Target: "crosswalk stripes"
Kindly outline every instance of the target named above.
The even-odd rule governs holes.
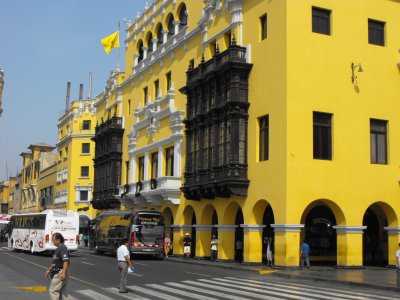
[[[129,294],[119,294],[117,288],[104,288],[99,291],[89,290],[91,289],[74,291],[73,293],[76,298],[71,295],[70,299],[91,299],[95,300],[128,299],[144,300],[157,299],[169,300],[192,299],[207,300],[218,299],[241,300],[245,299],[292,300],[341,300],[360,300],[364,299],[385,300],[393,300],[398,299],[389,295],[381,294],[377,291],[370,292],[352,288],[350,289],[334,286],[312,286],[308,283],[283,282],[278,280],[258,280],[242,278],[228,277],[206,279],[200,278],[193,280],[186,280],[178,282],[166,282],[159,284],[152,283],[140,285],[127,286]]]
[[[365,299],[365,296],[372,297],[370,293],[369,294],[361,293],[353,291],[348,291],[341,289],[339,294],[337,290],[338,289],[322,287],[318,287],[318,293],[322,295],[339,295],[342,297],[346,297],[352,299]],[[286,289],[288,287],[300,289],[303,291],[310,291],[315,293],[315,289],[311,286],[306,284],[292,283],[285,282],[285,283],[273,281],[268,281],[268,287],[273,286],[281,287]],[[241,278],[229,277],[225,277],[225,279],[235,280],[238,284],[247,283],[252,283],[265,284],[265,282]],[[399,299],[391,297],[378,295],[372,295],[375,300],[381,299],[384,300],[392,300]]]

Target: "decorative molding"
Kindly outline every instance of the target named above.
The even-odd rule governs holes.
[[[207,232],[212,230],[213,227],[214,229],[214,225],[206,225],[201,224],[197,225],[192,225],[193,229],[194,227],[196,231],[205,231]]]
[[[331,227],[334,228],[337,232],[337,234],[345,233],[346,234],[363,234],[365,229],[368,227],[366,226],[335,226]]]
[[[240,224],[240,227],[242,227],[245,233],[246,232],[262,232],[266,225],[250,224]]]
[[[400,233],[400,227],[384,227],[384,229],[388,231],[388,235],[399,235]]]
[[[240,226],[238,225],[215,225],[213,226],[219,230],[217,231],[234,231]]]
[[[275,229],[273,230],[276,232],[300,232],[301,230],[304,226],[304,224],[271,224],[271,227]]]

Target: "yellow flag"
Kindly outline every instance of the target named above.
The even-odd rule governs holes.
[[[109,54],[111,50],[111,48],[119,48],[119,31],[116,31],[116,32],[102,39],[101,42],[103,46],[106,53]]]

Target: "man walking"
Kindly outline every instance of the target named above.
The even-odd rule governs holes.
[[[53,300],[60,300],[58,299],[68,300],[68,294],[67,287],[68,275],[69,261],[70,263],[69,253],[67,248],[64,244],[64,237],[59,233],[54,233],[52,236],[52,242],[57,248],[54,253],[52,259],[52,264],[48,270],[46,270],[45,275],[46,279],[50,275],[51,279],[49,289],[50,298]]]
[[[310,266],[309,257],[310,247],[304,240],[303,243],[301,245],[300,250],[301,268],[303,268],[306,263],[306,267],[308,270]]]
[[[216,261],[217,257],[218,245],[218,240],[215,235],[212,236],[211,245],[211,261]]]
[[[130,253],[128,249],[129,241],[127,238],[123,238],[121,246],[117,249],[117,253],[118,267],[120,271],[119,293],[127,293],[126,287],[128,271],[128,268],[131,268],[132,266],[130,258]]]
[[[187,260],[190,256],[191,241],[192,241],[189,235],[189,233],[185,233],[185,236],[183,240],[184,250],[184,257],[182,258],[186,259],[187,257]]]
[[[399,242],[399,247],[397,251],[396,252],[396,264],[397,280],[397,287],[400,288],[400,244]]]

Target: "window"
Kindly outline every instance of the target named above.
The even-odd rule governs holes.
[[[59,160],[63,159],[62,158],[62,150],[60,150],[59,153]]]
[[[382,120],[370,119],[370,137],[371,159],[371,163],[376,164],[387,164],[387,121]]]
[[[129,98],[128,103],[127,112],[129,116],[131,112],[131,101]]]
[[[130,162],[128,161],[125,162],[126,168],[126,173],[125,180],[125,184],[129,184],[130,167]]]
[[[138,181],[143,181],[144,179],[144,158],[143,156],[138,158]]]
[[[80,201],[88,201],[88,191],[80,191]]]
[[[269,159],[269,116],[266,116],[259,118],[259,161],[264,161]]]
[[[143,90],[143,102],[145,106],[147,104],[148,96],[148,87],[145,87]]]
[[[369,44],[384,46],[384,33],[385,23],[383,22],[369,19],[368,22],[368,34]]]
[[[261,40],[263,40],[267,38],[267,16],[266,14],[261,17],[260,18],[260,22],[261,36]]]
[[[81,177],[89,177],[89,167],[87,166],[81,166]]]
[[[81,153],[84,154],[89,154],[90,152],[90,143],[82,143],[82,148]]]
[[[83,120],[82,126],[82,130],[90,130],[91,128],[91,121],[89,120]]]
[[[317,159],[332,160],[332,132],[331,123],[332,115],[326,113],[314,112],[313,115],[313,158]]]
[[[66,147],[65,150],[65,158],[69,157],[68,156],[68,147]]]
[[[165,176],[174,176],[174,147],[171,147],[166,149],[166,165]]]
[[[172,80],[171,77],[171,72],[168,72],[166,75],[166,85],[167,91],[169,91],[171,87],[172,82],[170,81]]]
[[[329,10],[313,7],[312,8],[312,31],[316,33],[327,34],[325,35],[330,35],[330,19],[331,11]]]
[[[156,152],[151,154],[151,179],[156,179],[158,176],[158,152]]]
[[[157,81],[154,81],[154,98],[156,99],[158,97],[159,89],[159,80],[155,80]]]

